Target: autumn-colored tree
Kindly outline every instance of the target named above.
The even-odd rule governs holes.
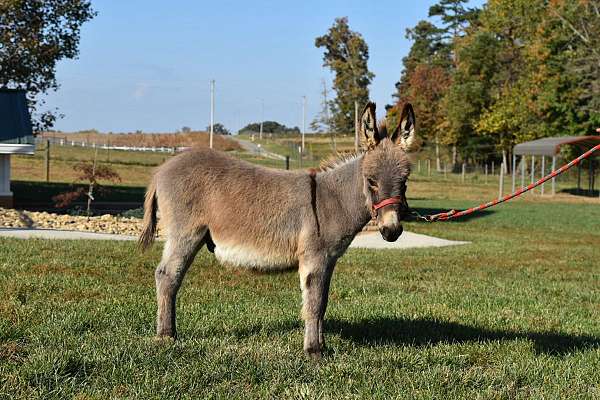
[[[78,174],[76,181],[87,185],[87,191],[84,186],[80,186],[71,191],[59,194],[53,197],[53,201],[55,202],[55,206],[60,208],[69,206],[73,202],[83,196],[87,196],[87,215],[91,216],[91,204],[95,199],[96,193],[105,193],[107,190],[99,181],[118,182],[122,181],[119,174],[107,165],[97,164],[97,153],[96,151],[93,162],[84,162],[75,164],[73,168]]]
[[[403,70],[401,74],[400,81],[396,83],[397,92],[392,95],[401,102],[406,92],[410,91],[410,80],[413,73],[419,65],[438,65],[448,67],[449,63],[448,53],[444,51],[446,48],[442,42],[442,31],[429,22],[423,20],[418,22],[414,28],[406,30],[405,37],[413,42],[408,55],[403,58]]]
[[[402,98],[402,102],[410,102],[413,106],[416,114],[419,115],[419,134],[422,139],[429,142],[435,142],[437,137],[441,134],[440,130],[444,128],[440,124],[443,118],[440,107],[440,101],[446,93],[451,82],[451,78],[448,70],[440,66],[427,64],[423,63],[416,66],[414,70],[407,78],[406,89]],[[393,126],[397,123],[396,118],[398,111],[402,109],[402,104],[387,112],[394,119]]]
[[[51,128],[57,116],[53,110],[40,111],[44,103],[43,96],[49,92],[57,90],[59,86],[56,77],[56,64],[63,59],[75,59],[78,55],[80,29],[83,23],[92,19],[95,15],[88,0],[1,0],[0,5],[0,87],[17,88],[27,90],[29,108],[32,115],[35,131]]]
[[[336,94],[336,98],[330,102],[331,116],[331,125],[337,132],[346,133],[354,131],[355,102],[359,102],[360,108],[369,101],[369,86],[375,75],[368,70],[368,60],[369,56],[368,45],[359,33],[351,30],[348,23],[348,17],[336,18],[334,25],[329,29],[328,33],[315,39],[315,47],[325,49],[323,57],[324,66],[329,68],[335,75],[333,83],[333,88]]]

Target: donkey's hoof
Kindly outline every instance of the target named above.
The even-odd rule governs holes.
[[[307,357],[311,359],[311,360],[318,361],[322,359],[322,351],[319,349],[305,349],[304,351]]]
[[[172,335],[162,334],[157,334],[154,338],[154,342],[159,343],[172,343],[176,340],[176,336]]]

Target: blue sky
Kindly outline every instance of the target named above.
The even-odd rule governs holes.
[[[55,124],[57,129],[70,131],[93,128],[116,132],[142,130],[146,132],[171,132],[184,126],[202,130],[208,125],[210,107],[209,80],[216,79],[216,119],[232,131],[260,119],[261,98],[264,102],[264,120],[276,120],[290,126],[301,126],[301,96],[307,96],[307,124],[319,110],[321,81],[324,77],[330,86],[332,74],[322,66],[322,49],[314,48],[314,38],[327,32],[336,17],[347,16],[352,29],[361,33],[367,42],[370,50],[369,68],[376,75],[371,86],[371,97],[381,108],[389,102],[402,68],[401,61],[410,48],[410,43],[404,36],[405,30],[427,16],[428,9],[436,0],[366,2],[362,1],[309,1],[299,2],[256,0],[251,2],[239,1],[211,1],[97,0],[92,3],[99,16],[84,26],[81,34],[80,59],[63,61],[58,66],[57,75],[62,88],[47,97],[49,107],[56,107],[66,116]],[[481,5],[482,0],[473,0],[471,5]]]

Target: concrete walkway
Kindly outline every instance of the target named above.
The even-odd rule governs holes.
[[[279,160],[285,160],[285,156],[265,150],[259,145],[250,141],[238,138],[236,135],[230,137],[238,142],[244,150],[250,153],[268,158]]]
[[[458,241],[453,241],[416,233],[404,231],[398,240],[394,242],[388,242],[384,240],[379,232],[367,232],[358,234],[350,245],[351,248],[391,249],[403,249],[429,247],[442,247],[456,245],[468,244],[470,242]]]
[[[384,240],[378,232],[367,232],[357,235],[349,247],[354,248],[393,249],[423,248],[421,247],[440,247],[465,244],[470,242],[452,241],[425,235],[408,232],[405,231],[396,242],[388,242]],[[0,231],[0,237],[9,237],[25,239],[34,238],[48,239],[75,240],[83,239],[88,240],[137,240],[137,236],[134,236],[63,230],[39,229],[11,228],[2,228]]]

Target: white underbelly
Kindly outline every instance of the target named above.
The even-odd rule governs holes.
[[[273,251],[265,250],[258,250],[248,246],[240,245],[234,245],[215,243],[215,249],[214,253],[217,259],[223,263],[238,267],[244,267],[253,269],[268,270],[288,269],[297,266],[297,261],[291,256],[287,256],[279,254]]]

